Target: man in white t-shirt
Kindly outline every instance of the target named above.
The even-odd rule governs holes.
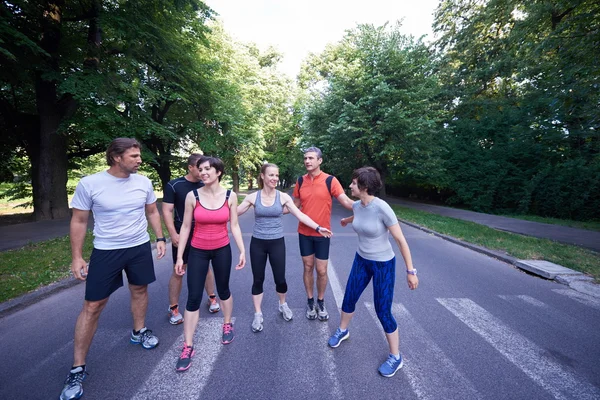
[[[79,399],[83,394],[82,383],[86,376],[86,357],[96,331],[100,315],[108,301],[110,294],[123,285],[123,270],[127,275],[131,298],[131,309],[133,317],[133,328],[130,338],[131,343],[140,345],[147,350],[158,346],[158,338],[144,325],[148,301],[147,285],[155,280],[150,238],[147,230],[148,220],[157,238],[157,258],[164,257],[166,246],[153,188],[149,179],[136,173],[141,163],[141,146],[135,139],[117,138],[109,146],[106,153],[109,169],[82,179],[77,186],[72,203],[72,216],[70,228],[70,236],[72,252],[72,273],[78,279],[86,281],[85,300],[75,328],[74,349],[74,362],[63,388],[60,400]],[[94,247],[88,264],[83,257],[83,247],[90,210],[94,216]]]

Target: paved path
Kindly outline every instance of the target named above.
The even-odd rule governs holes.
[[[474,222],[480,224],[488,226],[496,229],[529,236],[548,239],[563,243],[575,245],[600,252],[600,232],[574,228],[557,225],[541,223],[506,217],[446,207],[415,202],[397,198],[388,197],[386,200],[391,203],[436,214]]]
[[[441,215],[470,221],[501,230],[535,237],[548,239],[563,243],[572,244],[600,252],[600,232],[523,220],[446,207],[415,202],[397,198],[387,197],[388,202]],[[57,220],[35,222],[5,226],[0,226],[0,252],[24,246],[31,242],[36,242],[68,235],[70,218]],[[90,217],[88,227],[93,230],[93,218]]]

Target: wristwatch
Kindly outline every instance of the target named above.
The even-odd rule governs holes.
[[[156,238],[156,242],[161,242],[161,241],[166,243],[166,238],[164,237],[160,237],[162,238]]]
[[[315,228],[316,232],[320,232],[321,228],[322,227],[318,226]]]
[[[415,275],[416,277],[417,273],[417,270],[413,268],[412,270],[407,270],[407,272],[406,270],[407,274],[411,275]]]

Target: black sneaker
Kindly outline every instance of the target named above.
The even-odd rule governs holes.
[[[85,367],[78,367],[71,370],[64,383],[64,387],[63,388],[60,396],[60,400],[69,400],[80,399],[83,394],[83,387],[82,383],[85,379],[88,374],[85,369]]]
[[[181,354],[176,365],[176,371],[181,372],[185,371],[189,369],[191,365],[191,360],[192,358],[195,354],[193,347],[188,346],[184,343],[183,349]]]

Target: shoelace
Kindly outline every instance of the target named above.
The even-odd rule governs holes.
[[[76,384],[77,383],[82,383],[85,377],[88,373],[86,371],[83,371],[75,373],[70,373],[66,381],[67,384],[72,385]]]
[[[386,361],[388,365],[392,368],[394,368],[394,364],[398,362],[400,360],[396,360],[396,358],[390,355],[387,361]]]
[[[140,333],[140,341],[144,342],[152,336],[152,331],[148,329],[143,332]]]
[[[185,346],[184,347],[180,358],[182,359],[186,359],[191,357],[191,354],[193,350],[193,347]]]
[[[335,333],[334,335],[335,335],[337,339],[338,337],[338,339],[342,337],[347,332],[342,331],[338,328]]]
[[[225,334],[229,334],[232,330],[232,325],[229,323],[223,325],[223,333]]]

